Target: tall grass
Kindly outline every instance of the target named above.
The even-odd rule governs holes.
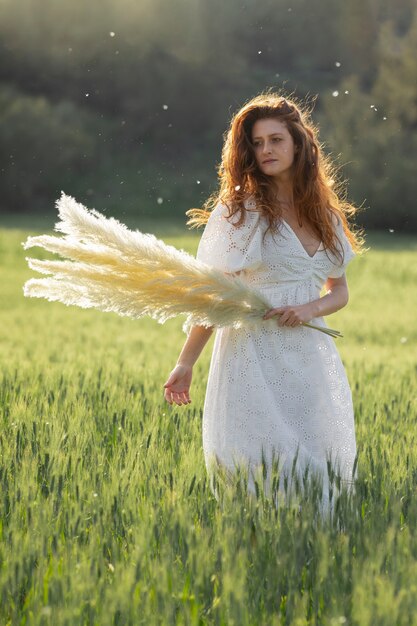
[[[417,242],[411,238],[369,237],[370,252],[349,266],[350,305],[327,319],[330,326],[342,330],[344,339],[335,340],[348,374],[354,398],[359,476],[353,497],[341,496],[329,521],[317,516],[317,491],[312,488],[300,496],[301,508],[293,504],[277,507],[259,491],[258,499],[245,497],[237,489],[218,503],[210,491],[201,448],[201,417],[212,339],[195,367],[191,406],[171,407],[163,401],[162,387],[184,341],[180,319],[161,325],[147,319],[137,321],[23,298],[22,285],[29,276],[20,244],[29,231],[0,230],[1,329],[0,434],[0,624],[72,625],[220,625],[231,626],[318,625],[397,626],[417,624],[417,364],[415,312],[417,308]],[[195,253],[196,236],[166,238],[168,242]]]

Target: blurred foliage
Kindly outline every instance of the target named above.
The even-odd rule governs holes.
[[[417,9],[414,0],[351,0],[345,4],[326,0],[263,1],[179,0],[172,4],[164,0],[101,0],[62,2],[51,0],[3,0],[0,6],[0,124],[1,210],[18,212],[51,211],[61,189],[89,205],[119,214],[184,218],[186,208],[200,205],[215,186],[223,134],[234,111],[246,100],[267,87],[282,89],[310,102],[317,94],[313,115],[321,128],[321,140],[340,166],[344,177],[349,178],[349,199],[365,208],[356,220],[365,227],[392,228],[417,231],[416,182],[412,169],[417,153],[415,132],[417,99]]]

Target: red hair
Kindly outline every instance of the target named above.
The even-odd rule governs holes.
[[[342,182],[336,180],[336,169],[322,150],[318,138],[318,130],[310,120],[310,112],[294,101],[272,92],[265,92],[248,101],[232,118],[223,146],[221,163],[218,168],[220,187],[204,204],[202,209],[190,209],[185,214],[191,217],[187,223],[191,228],[206,224],[212,210],[219,201],[227,206],[229,213],[228,217],[240,212],[238,226],[244,221],[246,209],[243,202],[250,196],[254,198],[258,209],[268,221],[268,229],[275,230],[283,215],[280,203],[276,197],[276,188],[271,183],[271,178],[263,173],[257,165],[252,142],[252,128],[257,120],[274,118],[285,124],[299,150],[295,151],[293,166],[293,194],[295,209],[302,221],[309,224],[323,243],[324,247],[339,256],[336,240],[334,216],[339,217],[346,235],[356,253],[361,252],[364,241],[361,232],[352,231],[346,218],[355,214],[359,210],[347,201]]]

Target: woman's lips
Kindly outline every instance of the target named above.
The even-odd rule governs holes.
[[[263,161],[263,164],[272,163],[272,162],[276,162],[278,160],[272,159],[267,160]]]

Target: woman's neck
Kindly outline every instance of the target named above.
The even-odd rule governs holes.
[[[283,185],[281,184],[277,190],[275,196],[277,200],[283,208],[291,210],[295,210],[294,203],[294,199],[293,188],[291,184]]]
[[[280,205],[282,213],[284,214],[284,218],[286,215],[296,218],[297,214],[293,199],[292,197],[286,196],[282,195],[284,196],[277,196],[277,198],[276,198]]]

